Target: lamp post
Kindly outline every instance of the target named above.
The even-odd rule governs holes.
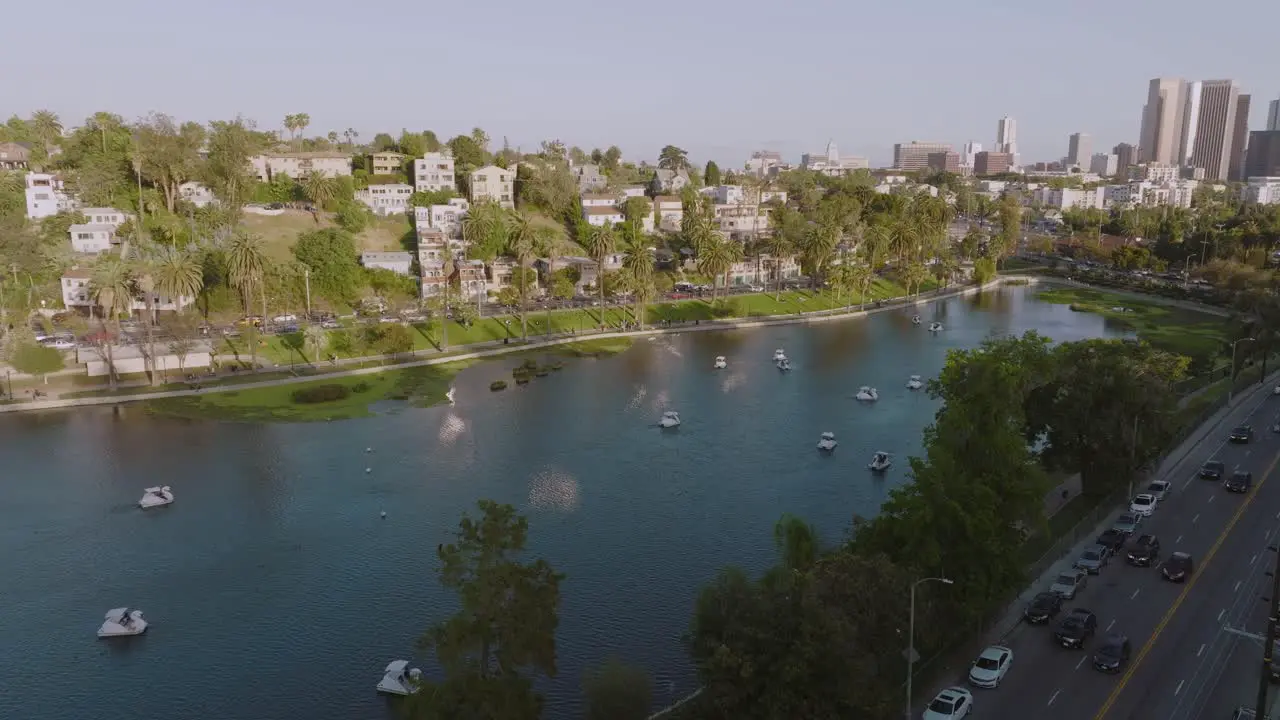
[[[1257,338],[1249,337],[1238,339],[1231,343],[1232,347],[1232,357],[1229,377],[1227,399],[1227,404],[1231,404],[1234,388],[1234,379],[1236,375],[1236,352],[1238,344],[1245,341],[1255,341]]]
[[[911,585],[910,594],[909,617],[909,635],[906,656],[908,669],[906,687],[906,719],[910,720],[912,716],[913,669],[916,656],[914,645],[915,599],[917,586],[929,582],[938,582],[948,585],[954,584],[951,579],[940,577],[930,577],[917,580]]]

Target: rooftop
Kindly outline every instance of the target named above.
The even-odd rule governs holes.
[[[91,273],[89,270],[80,268],[73,268],[64,272],[61,277],[65,279],[67,278],[78,279],[87,279],[91,277]]]
[[[90,207],[80,209],[79,212],[86,215],[103,214],[124,214],[123,211],[108,207]]]
[[[586,215],[622,215],[621,211],[613,207],[588,207],[583,209]]]
[[[74,224],[69,226],[69,232],[114,232],[116,226],[111,224],[91,223],[85,224]]]
[[[413,256],[408,252],[399,251],[379,252],[371,252],[362,252],[361,259],[362,263],[379,262],[410,262]]]
[[[268,152],[261,155],[265,157],[282,158],[311,159],[340,159],[351,160],[352,154],[332,151],[312,151],[310,152]]]

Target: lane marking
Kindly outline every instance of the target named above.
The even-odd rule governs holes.
[[[1180,535],[1174,540],[1175,544],[1178,544],[1181,540],[1183,536],[1181,535]]]
[[[1058,696],[1060,692],[1060,690],[1055,691],[1048,701],[1047,706],[1052,706],[1054,702]]]
[[[1082,656],[1075,667],[1076,671],[1077,669],[1078,671],[1083,664],[1086,658]]]
[[[1184,684],[1185,680],[1181,680],[1175,689],[1174,694],[1175,696],[1178,695]]]
[[[1111,693],[1095,716],[1095,720],[1104,720],[1150,651],[1199,579],[1204,573],[1229,534],[1257,495],[1257,492],[1248,494],[1228,523],[1204,557],[1197,572],[1188,580],[1170,608],[1163,617]],[[1280,453],[1277,453],[1258,483],[1259,488],[1266,482],[1280,461]]]
[[[1196,654],[1196,657],[1200,657],[1206,648],[1206,644],[1202,644],[1198,650]]]
[[[1251,557],[1250,565],[1254,564],[1256,561],[1258,556],[1259,555],[1255,554]]]
[[[1215,495],[1211,495],[1208,502],[1211,503],[1215,500],[1217,496]]]
[[[1226,609],[1222,609],[1224,610],[1221,610],[1217,619],[1219,623],[1223,620],[1222,619],[1226,612]]]
[[[1135,590],[1131,596],[1130,600],[1136,599],[1140,591],[1140,587],[1139,589],[1135,589]]]
[[[1196,514],[1193,518],[1191,522],[1194,524],[1198,521],[1199,514]]]
[[[1238,592],[1242,583],[1242,581],[1237,581],[1237,582],[1234,587],[1233,592]]]
[[[1109,632],[1112,628],[1116,622],[1114,618],[1107,627],[1105,631]]]

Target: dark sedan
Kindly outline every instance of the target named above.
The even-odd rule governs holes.
[[[1114,634],[1107,637],[1095,653],[1093,660],[1093,665],[1096,670],[1107,673],[1118,673],[1122,671],[1129,660],[1130,654],[1130,642],[1126,636]]]
[[[1206,479],[1220,481],[1225,473],[1225,466],[1222,462],[1210,460],[1204,463],[1200,470],[1199,475],[1200,479]]]
[[[1108,529],[1098,536],[1095,542],[1099,545],[1106,547],[1113,553],[1117,553],[1124,546],[1126,539],[1126,535],[1118,530],[1114,529]]]
[[[1024,617],[1029,624],[1045,624],[1062,610],[1062,598],[1055,593],[1043,592],[1036,595],[1024,610]]]
[[[1251,472],[1237,471],[1232,474],[1232,476],[1225,481],[1223,486],[1227,491],[1235,493],[1246,493],[1251,489],[1253,477]]]
[[[1252,427],[1248,425],[1242,425],[1233,429],[1229,437],[1230,442],[1235,443],[1249,443],[1253,437],[1254,432]]]
[[[1097,625],[1097,616],[1089,610],[1078,608],[1074,608],[1056,629],[1053,635],[1055,642],[1066,648],[1082,648],[1086,640],[1095,633]]]
[[[1162,577],[1173,582],[1184,582],[1191,573],[1193,569],[1193,561],[1191,555],[1181,552],[1174,552],[1161,568]]]
[[[1127,554],[1129,564],[1142,567],[1149,567],[1159,555],[1160,545],[1158,538],[1150,534],[1144,534],[1137,539]]]

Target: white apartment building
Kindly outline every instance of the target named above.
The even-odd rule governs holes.
[[[1137,181],[1144,181],[1155,184],[1174,183],[1181,179],[1181,170],[1178,166],[1156,163],[1148,163],[1135,166],[1131,169],[1130,179]]]
[[[754,204],[736,204],[734,205],[715,205],[715,213],[719,226],[719,230],[731,239],[743,241],[751,239],[767,232],[770,228],[768,217],[768,209]]]
[[[91,273],[87,270],[73,267],[62,274],[60,283],[64,306],[69,309],[76,308],[91,308],[96,305],[90,283]],[[175,302],[167,296],[154,294],[151,299],[155,310],[172,312],[183,309],[194,302],[194,298],[182,296]],[[134,298],[131,304],[131,311],[145,311],[149,309],[145,296],[139,296]]]
[[[717,204],[738,204],[747,202],[746,194],[743,187],[739,185],[721,185],[714,188],[714,192],[713,196]]]
[[[683,207],[681,198],[677,196],[664,195],[654,197],[655,211],[658,221],[658,227],[663,230],[674,232],[679,230],[683,216]]]
[[[270,182],[274,176],[282,174],[297,180],[314,172],[326,177],[351,176],[351,154],[328,151],[316,151],[318,152],[265,153],[250,158],[250,163],[259,180],[263,182]]]
[[[1143,181],[1133,182],[1128,184],[1107,186],[1105,190],[1107,205],[1114,203],[1136,205],[1167,205],[1186,208],[1190,207],[1193,193],[1199,183],[1191,180],[1180,181],[1160,184]]]
[[[634,197],[646,197],[646,187],[641,185],[629,185],[621,188],[620,191],[622,195],[621,202],[625,202],[626,199]]]
[[[496,202],[502,207],[508,209],[514,209],[514,172],[494,165],[490,165],[477,169],[470,174],[470,199],[473,203],[485,200],[491,200]]]
[[[1250,177],[1245,192],[1246,201],[1261,204],[1275,204],[1280,203],[1280,177]]]
[[[607,227],[624,221],[624,216],[620,209],[613,207],[592,206],[583,208],[583,217],[590,225],[597,226]]]
[[[1061,188],[1040,187],[1033,192],[1032,198],[1044,207],[1062,210],[1074,208],[1085,209],[1103,209],[1105,205],[1106,194],[1104,190],[1095,189]]]
[[[397,214],[405,214],[409,208],[409,201],[414,191],[413,187],[407,184],[398,184],[372,185],[355,193],[355,199],[368,207],[376,214],[380,216],[387,216]]]
[[[1118,155],[1105,153],[1097,153],[1091,156],[1089,167],[1090,173],[1101,176],[1110,177],[1115,175],[1118,170]]]
[[[757,151],[752,153],[751,157],[744,165],[745,171],[757,177],[771,177],[776,175],[783,163],[782,155],[775,151]]]
[[[439,230],[449,237],[456,238],[461,236],[463,219],[469,210],[470,203],[464,198],[450,198],[449,203],[414,207],[416,228],[433,228]]]
[[[109,251],[117,241],[115,234],[116,225],[88,223],[84,224],[74,224],[69,227],[69,234],[72,247],[76,253],[97,254]]]
[[[201,183],[193,181],[189,181],[179,185],[179,195],[182,199],[198,208],[203,208],[215,202],[216,198],[211,189]]]
[[[456,190],[456,184],[454,159],[449,151],[427,153],[414,161],[414,172],[413,183],[416,191],[431,192],[445,190]]]
[[[64,192],[64,184],[60,177],[49,174],[32,172],[25,175],[26,212],[29,219],[39,219],[52,216],[60,212],[73,210],[76,206],[76,202]]]
[[[92,208],[84,208],[78,211],[87,218],[86,222],[90,224],[99,224],[117,226],[123,223],[130,217],[122,211],[113,208],[99,207]]]
[[[596,207],[614,207],[620,205],[622,201],[622,197],[617,194],[607,193],[583,193],[580,197],[581,204],[583,208]]]
[[[388,270],[403,275],[410,275],[413,256],[407,252],[364,252],[361,256],[361,263],[363,267]]]

